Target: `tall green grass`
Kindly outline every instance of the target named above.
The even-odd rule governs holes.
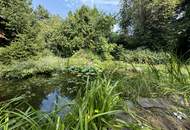
[[[18,97],[2,103],[0,105],[0,130],[64,130],[64,125],[61,120],[60,116],[59,116],[53,112],[49,114],[38,111],[33,108],[28,104],[22,101],[24,100],[23,97]]]
[[[49,113],[44,113],[34,109],[33,107],[23,101],[23,97],[15,98],[5,102],[0,103],[0,130],[102,130],[113,129],[131,126],[127,124],[127,122],[117,119],[115,115],[121,112],[124,110],[122,106],[120,97],[118,91],[116,93],[117,83],[113,83],[110,79],[98,79],[92,82],[87,82],[85,91],[80,91],[75,100],[65,106],[69,105],[71,109],[69,113],[66,113],[66,116],[62,117],[59,113],[63,108],[57,108],[53,112]]]
[[[128,71],[129,75],[123,77],[120,81],[121,81],[119,85],[123,89],[119,91],[123,92],[123,95],[129,99],[135,100],[141,97],[152,97],[154,98],[159,97],[163,97],[175,95],[179,96],[188,97],[189,99],[190,91],[190,69],[188,64],[181,63],[180,61],[175,58],[170,58],[172,59],[168,59],[168,61],[166,64],[162,64],[162,66],[160,66],[149,64],[146,68],[142,67],[141,66],[141,71],[136,70],[132,73]],[[132,65],[134,69],[135,69],[135,65]]]
[[[111,128],[113,128],[113,118],[116,113],[120,112],[118,106],[120,102],[119,93],[116,93],[115,88],[116,90],[117,83],[111,83],[111,80],[104,79],[100,79],[95,81],[91,83],[87,83],[86,90],[83,97],[79,94],[76,99],[76,103],[72,105],[72,110],[66,118],[66,122],[67,126],[66,128],[71,128],[77,130],[101,130]]]
[[[142,67],[140,72],[133,64],[132,66],[134,69],[132,73],[131,70],[123,69],[120,71],[114,70],[114,73],[106,74],[107,78],[100,77],[95,80],[91,82],[87,81],[86,87],[79,90],[78,94],[74,100],[70,104],[66,104],[71,108],[70,112],[66,114],[63,119],[58,113],[62,108],[57,109],[50,113],[43,113],[35,109],[23,101],[22,97],[17,98],[4,102],[0,103],[0,130],[98,130],[117,129],[121,129],[122,127],[129,128],[133,130],[139,130],[141,129],[138,124],[139,120],[137,121],[137,125],[129,123],[116,118],[116,115],[121,112],[126,112],[132,117],[136,118],[124,104],[123,102],[123,98],[136,101],[138,98],[145,97],[155,98],[160,97],[169,97],[175,95],[183,97],[186,101],[190,99],[190,70],[189,65],[183,64],[176,59],[171,57],[167,63],[162,65],[162,67],[155,65],[150,64],[145,67],[147,68]],[[121,76],[119,76],[121,72]]]

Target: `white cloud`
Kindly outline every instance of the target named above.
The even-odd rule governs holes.
[[[119,4],[119,0],[94,0],[96,3],[101,4],[107,4],[118,5]]]
[[[98,4],[107,5],[111,4],[112,5],[118,5],[120,0],[81,0],[83,4],[89,4],[93,6],[94,5]]]

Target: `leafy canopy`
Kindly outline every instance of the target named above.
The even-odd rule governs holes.
[[[74,13],[70,12],[65,20],[60,27],[49,33],[46,37],[46,39],[51,50],[57,55],[59,55],[63,57],[66,57],[71,55],[76,51],[83,48],[88,48],[99,54],[104,55],[103,53],[105,52],[109,52],[111,47],[112,46],[108,44],[108,40],[107,39],[111,32],[111,30],[115,22],[113,17],[104,14],[99,12],[96,8],[92,9],[89,8],[85,6],[82,6],[81,8]]]
[[[124,33],[129,34],[131,34],[134,40],[134,44],[137,44],[137,46],[146,46],[152,49],[164,49],[173,48],[176,40],[174,35],[175,29],[172,23],[174,19],[175,10],[178,5],[179,5],[180,1],[181,0],[132,0],[134,1],[128,0],[122,0],[121,18],[121,22],[120,23]]]

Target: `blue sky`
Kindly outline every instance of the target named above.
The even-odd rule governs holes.
[[[82,5],[84,4],[89,6],[92,7],[96,7],[100,10],[106,13],[117,14],[119,11],[119,0],[33,0],[33,6],[34,8],[40,4],[44,6],[49,12],[53,14],[57,14],[63,17],[66,17],[68,12],[70,11],[74,11]]]

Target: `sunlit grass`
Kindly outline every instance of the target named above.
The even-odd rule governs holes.
[[[89,129],[96,130],[101,130],[109,128],[113,128],[113,124],[110,122],[113,121],[114,114],[120,112],[119,108],[118,107],[120,100],[119,95],[120,94],[115,92],[116,87],[117,83],[112,84],[110,80],[105,79],[101,79],[88,84],[84,93],[84,97],[79,94],[76,99],[76,104],[72,105],[72,109],[71,113],[67,116],[66,120],[67,128],[70,128],[84,130],[91,130]],[[77,118],[75,117],[80,116]]]

